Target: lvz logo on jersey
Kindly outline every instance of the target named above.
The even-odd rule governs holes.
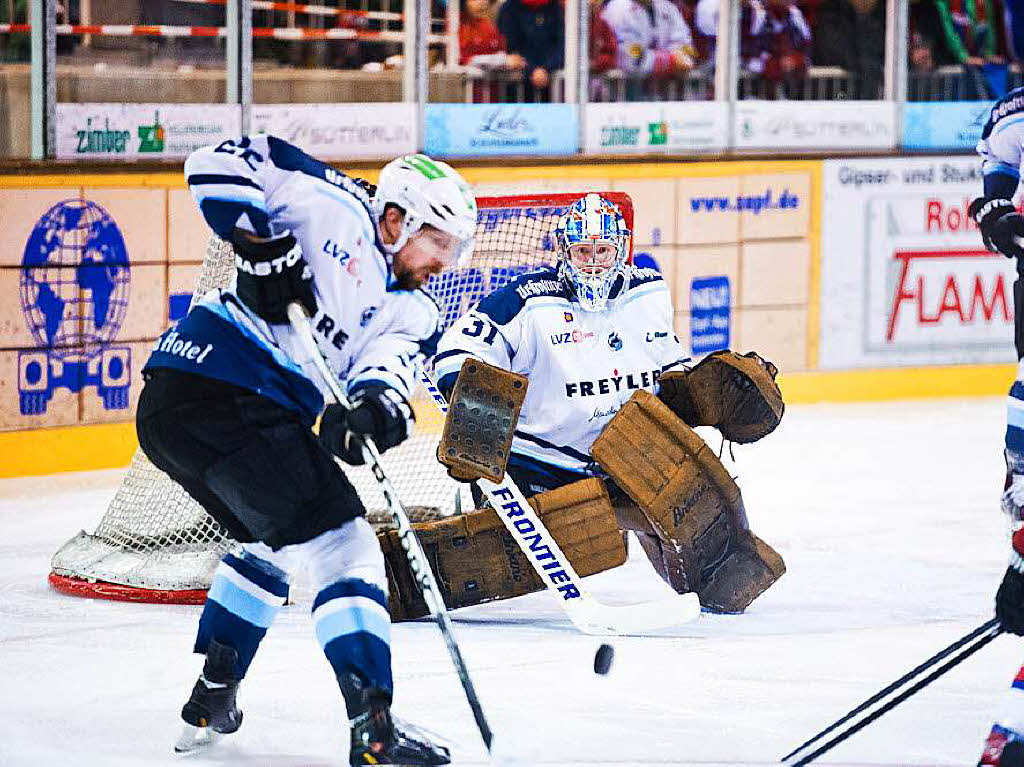
[[[340,329],[335,333],[334,329],[337,324],[334,319],[325,314],[317,321],[316,327],[316,331],[329,340],[336,349],[341,350],[344,345],[350,336],[345,331]]]
[[[590,331],[582,331],[576,330],[559,333],[551,334],[550,338],[552,345],[558,345],[574,343],[580,343],[585,340],[593,337],[594,333]]]
[[[648,389],[657,383],[661,375],[661,369],[621,375],[617,374],[609,377],[592,380],[584,380],[565,383],[566,396],[570,398],[575,397],[585,397],[643,388]]]
[[[351,254],[346,251],[335,241],[328,239],[323,246],[323,252],[333,258],[338,260],[339,264],[344,265],[351,259]]]

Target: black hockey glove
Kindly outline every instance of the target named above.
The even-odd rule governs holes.
[[[1024,574],[1012,563],[1007,569],[996,595],[996,616],[1004,630],[1017,635],[1024,636]]]
[[[401,443],[408,436],[414,415],[410,405],[396,389],[382,385],[372,385],[361,389],[353,395],[350,410],[338,404],[330,404],[322,415],[319,434],[320,441],[329,451],[350,465],[361,465],[365,463],[362,450],[361,436],[369,436],[381,453]]]
[[[978,225],[982,235],[984,245],[991,252],[998,252],[1009,258],[1018,258],[1024,255],[1024,248],[1017,241],[1017,237],[1024,237],[1024,217],[1017,213],[1013,203],[1007,199],[993,199],[978,197],[970,204],[968,212]]]
[[[316,315],[317,303],[314,296],[312,274],[302,255],[301,249],[294,236],[287,232],[274,238],[266,240],[249,239],[239,236],[234,243],[237,283],[236,293],[241,301],[256,314],[270,324],[288,324],[287,305],[294,301],[300,302],[310,316]]]

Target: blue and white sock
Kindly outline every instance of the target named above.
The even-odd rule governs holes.
[[[243,678],[267,630],[281,607],[285,604],[289,591],[286,575],[279,569],[247,552],[239,556],[227,553],[218,566],[201,616],[194,651],[203,654],[211,639],[234,648],[238,655],[236,674],[238,679]]]
[[[343,579],[323,588],[316,596],[312,610],[318,640],[337,677],[353,673],[369,685],[390,693],[393,687],[391,668],[390,633],[391,623],[385,594],[379,587],[358,579]]]

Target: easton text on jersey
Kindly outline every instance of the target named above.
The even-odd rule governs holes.
[[[604,378],[565,383],[566,396],[571,398],[578,396],[583,397],[607,394],[624,390],[633,390],[652,387],[660,379],[661,369],[657,369],[649,371],[645,370],[638,373],[629,373],[625,375],[616,375]]]

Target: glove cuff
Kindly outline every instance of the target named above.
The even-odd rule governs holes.
[[[1016,209],[1011,200],[1003,198],[998,198],[988,199],[978,198],[970,207],[969,212],[979,225],[987,218],[991,217],[998,218],[1004,214],[1012,212]]]

